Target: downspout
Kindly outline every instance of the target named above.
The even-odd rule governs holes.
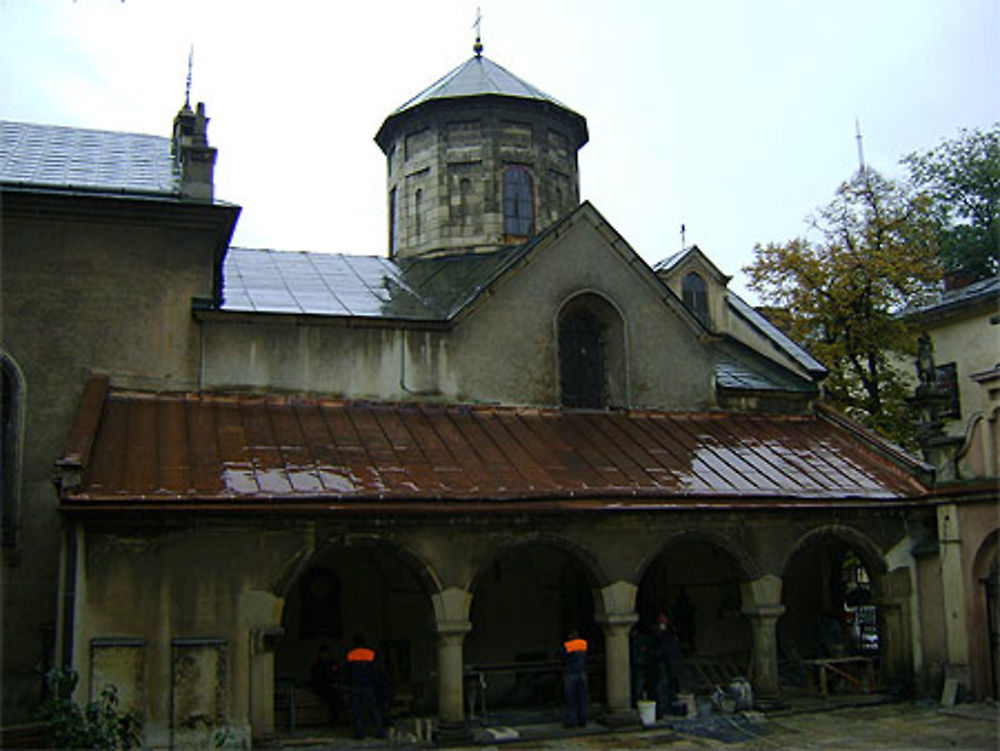
[[[76,591],[78,545],[76,526],[78,522],[74,520],[69,523],[64,544],[65,556],[64,580],[63,584],[62,605],[61,658],[59,662],[65,670],[72,670],[73,664],[75,625]]]

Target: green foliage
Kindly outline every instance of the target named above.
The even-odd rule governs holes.
[[[969,273],[973,278],[984,278],[1000,272],[1000,122],[985,132],[963,129],[955,139],[945,141],[936,148],[922,154],[912,153],[902,160],[909,169],[914,185],[928,193],[938,228],[942,262],[947,272]]]
[[[38,713],[39,719],[46,723],[50,739],[55,748],[90,749],[97,751],[124,751],[141,746],[141,722],[135,712],[122,713],[118,708],[117,688],[113,686],[105,686],[98,701],[91,702],[81,709],[70,697],[78,681],[78,675],[73,671],[54,669],[47,676],[50,694],[40,707]]]
[[[790,334],[830,370],[824,386],[826,397],[837,407],[891,439],[913,448],[913,418],[906,401],[908,387],[891,361],[893,356],[911,356],[916,350],[916,334],[897,312],[932,293],[940,280],[936,224],[929,198],[887,179],[868,167],[840,186],[832,202],[818,210],[811,223],[818,241],[797,238],[782,244],[756,245],[754,263],[744,269],[750,278],[750,287],[760,294],[765,303],[788,310]]]

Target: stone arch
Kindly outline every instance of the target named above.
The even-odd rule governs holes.
[[[793,662],[803,658],[878,654],[887,655],[888,626],[884,621],[886,612],[892,612],[893,604],[884,601],[888,591],[888,568],[879,546],[863,531],[846,524],[823,524],[806,531],[790,546],[782,562],[782,603],[786,610],[778,624],[778,647],[782,657]],[[898,653],[901,642],[892,646]],[[894,641],[904,638],[897,632]]]
[[[636,612],[638,620],[634,638],[636,644],[661,638],[659,622],[664,615],[670,627],[675,633],[688,665],[710,666],[709,671],[723,665],[731,675],[746,675],[753,648],[753,632],[744,612],[743,594],[749,582],[759,575],[759,565],[742,545],[718,531],[706,530],[680,530],[665,536],[660,545],[639,564],[636,570]],[[658,690],[649,663],[638,665],[633,674],[632,695],[651,694]],[[699,691],[711,687],[698,685]]]
[[[431,565],[402,541],[373,534],[333,535],[305,546],[288,559],[274,586],[281,603],[277,610],[282,636],[274,650],[274,681],[277,695],[293,685],[301,712],[296,724],[348,724],[350,718],[345,694],[339,690],[333,719],[323,711],[308,711],[308,705],[326,706],[318,697],[313,667],[322,647],[328,647],[331,657],[342,660],[356,633],[374,646],[383,669],[394,687],[397,705],[407,712],[432,711],[436,703],[437,642],[434,599],[443,590],[439,577]],[[288,720],[278,715],[276,725],[281,726]]]
[[[336,546],[353,547],[368,547],[383,550],[403,562],[419,580],[430,596],[443,590],[443,586],[437,573],[423,558],[399,542],[376,535],[360,535],[354,534],[341,537],[332,537],[324,541],[318,546],[303,547],[286,561],[271,587],[271,591],[280,598],[285,598],[291,588],[300,578],[304,570],[308,568],[310,563],[322,557],[323,553]]]
[[[975,553],[972,568],[974,594],[970,627],[970,662],[973,667],[973,691],[979,697],[991,696],[995,699],[1000,697],[1000,648],[997,643],[1000,630],[1000,530],[994,529],[984,539]]]
[[[732,559],[738,563],[742,573],[746,580],[753,580],[759,578],[764,573],[757,562],[743,546],[735,542],[732,538],[712,530],[685,530],[672,533],[666,537],[660,546],[654,551],[641,560],[637,567],[633,581],[637,584],[641,581],[649,566],[669,548],[685,541],[699,541],[713,545],[729,555]]]
[[[7,546],[16,544],[20,522],[20,494],[26,387],[26,383],[23,372],[14,358],[0,349],[0,381],[2,385],[0,396],[0,406],[2,410],[0,446],[0,498],[2,502],[2,545]]]
[[[620,307],[600,292],[590,289],[581,289],[566,297],[557,307],[553,321],[554,339],[558,344],[555,351],[559,402],[566,407],[601,408],[628,405],[628,353],[626,317]]]
[[[604,611],[601,591],[610,581],[593,555],[573,541],[555,534],[540,533],[518,536],[492,548],[474,572],[471,583],[470,630],[464,641],[464,652],[466,664],[485,673],[487,685],[487,703],[495,706],[547,706],[558,693],[561,669],[552,665],[553,655],[570,630],[577,630],[589,643],[588,651],[595,657],[604,652],[604,632],[598,621],[598,611]],[[592,684],[594,700],[600,702],[602,694],[599,680]],[[524,665],[524,670],[495,670],[502,665]]]
[[[599,589],[609,584],[610,580],[594,554],[587,548],[564,536],[542,532],[519,535],[516,540],[497,546],[473,574],[468,590],[474,595],[478,585],[493,564],[500,558],[519,548],[530,546],[540,546],[552,548],[571,556],[582,565],[588,576],[588,581],[594,589]]]
[[[863,562],[875,578],[881,579],[887,572],[887,566],[881,550],[871,538],[861,531],[849,525],[839,524],[825,524],[813,528],[801,535],[790,547],[783,559],[781,565],[781,572],[786,571],[790,562],[797,553],[814,542],[826,538],[838,538],[849,544],[863,554]]]

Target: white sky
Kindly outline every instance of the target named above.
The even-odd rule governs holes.
[[[502,0],[391,0],[342,2],[163,0],[0,0],[0,119],[167,135],[183,99],[189,46],[194,44],[193,102],[206,101],[210,143],[218,148],[216,196],[243,206],[234,245],[383,255],[386,247],[385,164],[373,136],[388,113],[471,56],[476,5],[482,5],[484,55],[587,117],[591,141],[580,151],[581,195],[592,203],[650,264],[680,249],[680,224],[744,294],[742,267],[751,262],[754,243],[786,240],[806,232],[805,220],[858,166],[855,120],[860,120],[866,162],[890,176],[902,176],[899,159],[913,150],[926,150],[970,127],[987,128],[1000,119],[1000,0],[688,0]]]

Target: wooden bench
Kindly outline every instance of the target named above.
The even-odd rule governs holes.
[[[801,660],[806,673],[807,691],[814,692],[813,676],[818,673],[819,683],[819,694],[826,699],[829,692],[828,672],[845,680],[848,686],[866,693],[876,691],[876,684],[873,657],[855,656],[817,658]]]

